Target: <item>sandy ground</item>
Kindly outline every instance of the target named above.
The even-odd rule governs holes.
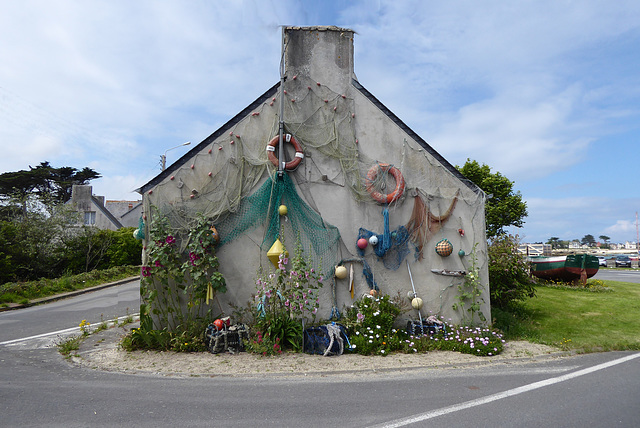
[[[129,329],[138,326],[134,324],[124,327],[116,327],[92,334],[83,342],[76,356],[72,357],[72,363],[99,370],[139,374],[171,376],[197,376],[258,377],[278,375],[289,376],[367,375],[407,370],[435,368],[451,368],[472,365],[507,364],[527,363],[544,358],[558,358],[568,355],[558,349],[547,346],[521,341],[507,343],[503,352],[497,356],[481,357],[461,353],[440,351],[423,354],[395,354],[387,356],[364,356],[351,354],[329,357],[304,354],[284,354],[273,357],[264,357],[243,352],[236,354],[184,353],[145,351],[127,352],[118,348],[118,341]]]

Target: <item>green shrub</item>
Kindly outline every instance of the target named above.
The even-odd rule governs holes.
[[[489,262],[489,278],[492,307],[505,308],[512,302],[517,301],[522,301],[535,296],[534,282],[529,275],[529,267],[525,256],[518,253],[518,241],[517,237],[504,234],[493,239],[488,248]]]
[[[393,299],[388,296],[377,297],[365,296],[345,311],[346,315],[344,322],[348,329],[351,350],[363,355],[387,355],[392,352],[415,353],[434,351],[454,351],[479,356],[489,356],[496,355],[502,352],[504,345],[502,334],[492,329],[484,327],[461,327],[446,323],[443,318],[432,315],[428,317],[429,321],[440,325],[440,329],[436,332],[422,335],[409,335],[405,330],[393,328],[394,321],[402,311],[401,300],[399,296]]]

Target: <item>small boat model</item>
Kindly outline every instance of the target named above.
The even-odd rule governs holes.
[[[596,256],[585,254],[571,254],[573,255],[548,257],[542,256],[535,256],[529,257],[530,265],[530,274],[539,278],[565,282],[574,282],[579,281],[586,283],[587,279],[592,277],[598,272],[599,266],[598,260]]]
[[[454,276],[459,277],[464,276],[466,275],[466,271],[462,270],[456,270],[436,269],[431,269],[431,272],[435,274],[447,276]]]

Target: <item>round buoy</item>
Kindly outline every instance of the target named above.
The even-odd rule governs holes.
[[[279,215],[282,216],[287,215],[288,211],[287,206],[285,205],[280,205],[278,209]]]
[[[464,257],[466,254],[464,250],[462,248],[458,253],[459,257]]]
[[[411,300],[415,297],[416,297],[416,293],[412,291],[409,291],[407,294],[407,298]]]
[[[377,245],[378,243],[378,237],[376,235],[372,235],[369,239],[369,243],[373,246]]]
[[[376,297],[378,296],[378,291],[375,289],[371,289],[369,293],[371,296]]]
[[[346,278],[347,274],[347,268],[344,266],[339,265],[341,266],[336,266],[335,271],[335,277],[339,279],[343,279]]]
[[[414,309],[419,310],[421,309],[423,305],[423,301],[421,298],[417,297],[416,297],[412,299],[411,304],[413,308]]]
[[[357,245],[359,249],[363,250],[367,247],[368,243],[368,242],[365,238],[361,238],[357,240]]]
[[[443,257],[445,257],[451,255],[453,251],[453,246],[450,241],[445,238],[445,239],[440,240],[436,245],[435,250],[437,254]]]
[[[220,319],[216,319],[213,323],[217,330],[221,330],[224,328],[224,324],[226,324]]]

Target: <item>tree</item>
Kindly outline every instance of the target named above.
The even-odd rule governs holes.
[[[551,244],[552,249],[559,248],[560,246],[560,241],[559,237],[550,237],[546,244]]]
[[[28,171],[24,170],[0,174],[0,201],[4,202],[5,212],[13,207],[19,207],[24,216],[29,210],[29,204],[39,202],[49,209],[53,206],[63,204],[71,199],[71,191],[74,184],[83,185],[94,179],[101,178],[100,174],[90,168],[86,167],[81,170],[70,167],[54,168],[46,161],[35,167],[30,166]]]
[[[603,243],[605,248],[608,248],[608,242],[610,239],[610,237],[605,235],[600,235],[599,238]]]
[[[581,241],[580,241],[582,245],[587,245],[590,247],[594,246],[596,243],[596,241],[593,235],[588,234],[584,236]]]
[[[509,226],[522,227],[524,223],[524,218],[528,215],[526,203],[523,200],[520,192],[514,192],[513,187],[514,183],[498,172],[492,173],[490,167],[484,164],[480,165],[477,161],[472,161],[468,159],[463,167],[456,167],[465,177],[474,183],[487,194],[487,200],[485,206],[485,214],[487,231],[487,238],[491,239],[495,237],[506,233],[504,228]]]

